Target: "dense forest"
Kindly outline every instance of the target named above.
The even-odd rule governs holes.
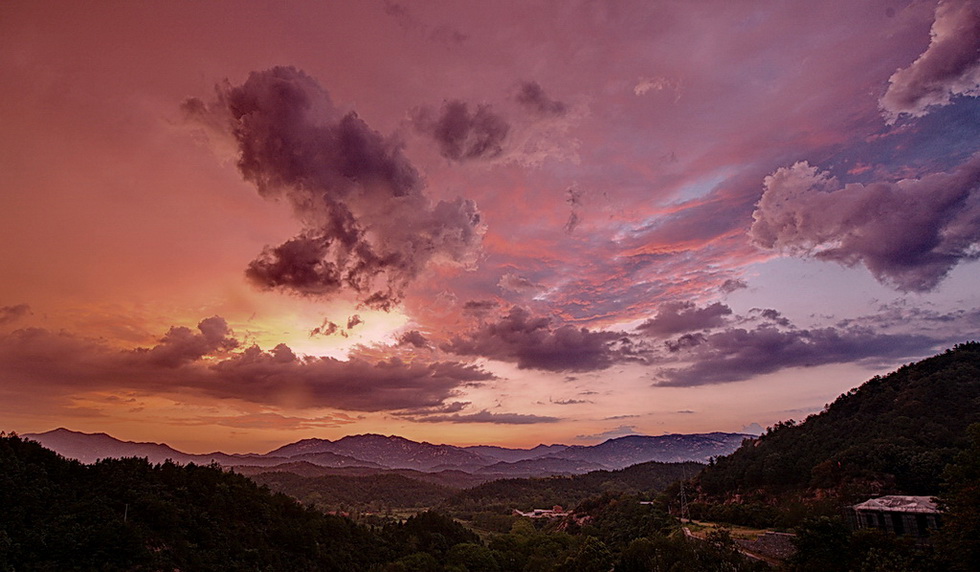
[[[0,503],[4,514],[0,521],[0,568],[7,570],[238,570],[251,569],[300,570],[365,568],[380,552],[377,539],[367,530],[349,521],[306,508],[285,495],[271,493],[248,479],[211,466],[166,464],[152,465],[142,459],[103,460],[89,466],[67,460],[33,442],[8,435],[0,439]]]
[[[257,473],[249,478],[260,484],[268,486],[272,491],[281,492],[324,511],[359,512],[385,512],[395,509],[422,509],[436,506],[455,493],[457,489],[424,482],[393,473],[361,476],[340,476],[336,475],[314,476],[302,476],[283,471]]]
[[[535,508],[550,508],[555,505],[572,508],[590,497],[603,493],[638,495],[650,499],[660,493],[672,483],[696,475],[705,466],[694,462],[674,463],[646,462],[615,471],[595,471],[582,475],[540,478],[500,479],[461,491],[447,499],[443,505],[445,509],[460,516],[481,512],[495,512],[510,513],[514,508],[525,511]]]

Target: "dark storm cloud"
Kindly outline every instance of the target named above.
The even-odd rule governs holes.
[[[980,155],[976,154],[951,172],[929,174],[917,179],[865,184],[853,183],[842,186],[836,179],[804,162],[778,170],[764,180],[765,190],[754,213],[750,236],[756,246],[842,263],[849,266],[861,263],[880,281],[903,291],[927,291],[933,289],[959,262],[976,259],[980,254]]]
[[[680,333],[707,329],[724,325],[726,316],[731,315],[732,311],[727,305],[717,302],[703,308],[699,308],[692,302],[674,302],[664,304],[655,317],[644,322],[636,328],[640,331],[653,336],[667,336]]]
[[[546,116],[559,117],[563,115],[567,112],[567,106],[563,102],[555,100],[549,97],[538,83],[533,81],[522,83],[516,96],[516,100],[531,111],[539,115]]]
[[[25,316],[29,315],[31,313],[29,304],[19,304],[17,305],[0,307],[0,325],[16,321]]]
[[[930,107],[947,105],[957,95],[980,96],[980,5],[974,0],[943,0],[937,7],[929,47],[908,67],[897,71],[890,79],[890,85],[879,103],[891,121],[904,114],[914,117],[925,115]]]
[[[183,103],[186,117],[212,132],[229,137],[237,150],[239,171],[266,198],[288,202],[305,229],[279,246],[269,246],[247,267],[246,276],[260,287],[318,296],[327,296],[351,289],[366,306],[387,310],[400,301],[404,289],[431,260],[465,265],[474,263],[484,229],[475,203],[460,198],[433,204],[423,192],[424,184],[415,167],[404,156],[401,143],[370,128],[356,113],[339,111],[315,80],[293,67],[279,67],[251,74],[244,84],[234,87],[227,83],[218,87],[215,100],[208,104],[194,98]]]
[[[758,375],[770,373],[786,368],[885,359],[889,361],[932,353],[937,344],[937,340],[917,335],[894,335],[878,334],[861,328],[843,329],[827,328],[821,329],[782,331],[770,326],[763,326],[753,330],[731,329],[706,336],[704,341],[690,348],[690,352],[683,360],[693,362],[688,368],[661,371],[659,385],[672,386],[690,386],[740,381]]]
[[[592,331],[567,325],[553,328],[550,319],[545,317],[534,317],[525,309],[516,306],[498,321],[484,324],[478,329],[463,336],[455,336],[450,342],[440,346],[444,350],[458,355],[477,356],[516,363],[520,369],[536,369],[560,372],[575,371],[589,371],[605,369],[618,362],[630,359],[628,348],[619,347],[623,337],[621,333]]]
[[[399,410],[440,406],[462,387],[491,379],[493,375],[476,367],[456,362],[407,363],[395,358],[384,360],[353,359],[346,361],[328,358],[298,356],[283,343],[267,352],[254,345],[241,351],[222,317],[212,317],[198,324],[199,334],[185,327],[172,327],[155,347],[121,351],[111,348],[100,341],[39,329],[27,329],[0,336],[0,365],[6,387],[40,392],[53,396],[67,396],[84,391],[123,390],[154,392],[188,391],[212,397],[234,399],[264,404],[297,407],[325,407],[357,411]]]
[[[502,145],[509,131],[509,124],[502,118],[493,112],[489,105],[478,105],[476,111],[471,114],[467,103],[458,100],[444,102],[442,109],[438,113],[430,108],[419,108],[415,110],[413,120],[416,129],[432,137],[439,146],[442,156],[458,162],[476,159],[489,159],[499,156],[503,150]]]
[[[461,414],[457,413],[446,415],[434,415],[410,418],[412,421],[430,423],[446,422],[453,423],[481,423],[504,424],[516,424],[521,425],[525,424],[554,423],[562,420],[556,417],[511,413],[492,413],[485,409],[473,414]]]

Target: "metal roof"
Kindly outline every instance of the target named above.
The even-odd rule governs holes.
[[[933,497],[922,496],[890,495],[871,499],[859,504],[853,506],[853,510],[864,510],[894,512],[921,513],[939,513],[938,507]]]

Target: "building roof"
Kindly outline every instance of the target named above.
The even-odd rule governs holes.
[[[869,510],[891,512],[922,513],[939,513],[938,507],[933,497],[923,496],[890,495],[871,499],[864,502],[853,506],[853,510]]]

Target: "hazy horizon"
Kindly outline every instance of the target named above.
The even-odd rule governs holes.
[[[308,439],[322,439],[334,441],[348,437],[379,436],[388,438],[395,437],[404,437],[400,435],[372,433],[353,433],[329,439],[314,437],[298,437],[292,441],[285,442],[266,450],[220,450],[194,451],[185,450],[162,441],[135,441],[121,438],[103,431],[94,431],[90,432],[78,431],[65,427],[57,427],[43,431],[22,432],[21,436],[37,435],[56,432],[60,430],[87,435],[105,435],[123,442],[143,444],[159,444],[166,445],[182,453],[195,455],[215,453],[238,454],[256,454],[263,455],[268,454],[284,446]],[[496,445],[492,443],[481,443],[459,444],[454,443],[422,440],[417,442],[440,446],[445,445],[463,448],[476,447],[497,447],[516,450],[531,450],[539,446],[549,447],[560,446],[573,446],[565,443],[539,443],[535,445],[524,447],[507,447]],[[597,445],[610,440],[626,437],[660,437],[676,435],[709,435],[716,432],[709,431],[701,433],[666,433],[659,435],[650,435],[634,434],[618,437],[613,437],[589,444],[581,443],[575,444],[581,446]],[[716,433],[742,434],[756,436],[761,433],[725,432]]]
[[[0,124],[0,229],[0,416],[3,430],[37,434],[59,426],[134,441],[159,441],[185,452],[256,452],[305,438],[374,433],[436,443],[530,448],[540,443],[589,444],[631,434],[742,432],[805,417],[870,378],[977,337],[980,317],[980,8],[969,0],[833,2],[422,2],[380,0],[356,3],[293,2],[287,5],[6,2],[0,9]]]

